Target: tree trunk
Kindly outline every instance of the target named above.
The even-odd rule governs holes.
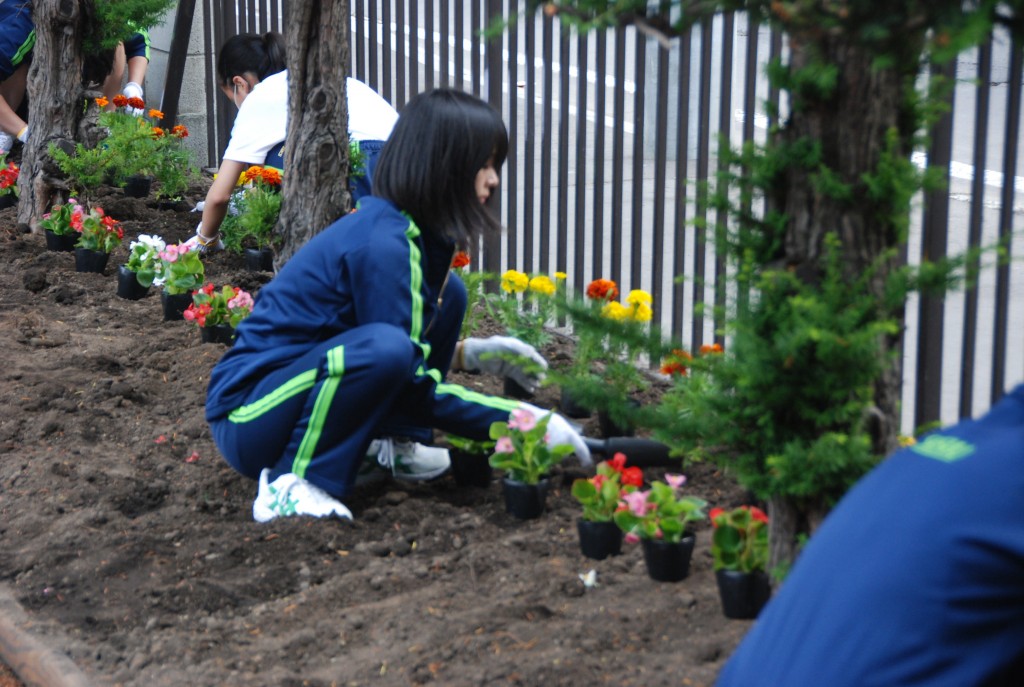
[[[19,184],[20,201],[18,211],[18,222],[21,227],[39,231],[37,221],[53,204],[55,187],[53,174],[55,170],[47,151],[49,144],[73,145],[82,115],[82,42],[85,28],[93,14],[93,0],[35,0],[33,16],[36,32],[36,42],[27,83],[31,135],[24,149]]]
[[[785,567],[795,562],[801,542],[800,536],[813,534],[827,514],[827,510],[819,501],[811,504],[794,500],[780,495],[769,497],[768,505],[769,525],[769,555],[768,570],[772,571],[781,566]]]
[[[283,235],[282,247],[275,259],[278,268],[313,236],[347,211],[351,203],[347,185],[348,157],[347,111],[345,84],[349,50],[349,1],[336,2],[293,2],[288,4],[286,38],[289,75],[289,124],[285,152],[284,199],[276,230]]]

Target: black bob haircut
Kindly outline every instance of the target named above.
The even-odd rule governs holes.
[[[492,157],[496,172],[504,162],[508,149],[508,134],[500,115],[484,101],[458,90],[443,88],[421,93],[410,100],[402,110],[397,124],[382,149],[373,175],[373,194],[395,203],[399,209],[408,213],[422,230],[447,238],[462,247],[472,245],[483,230],[499,230],[500,224],[480,201],[475,192],[475,178]]]
[[[284,38],[279,32],[269,32],[265,34],[238,34],[225,41],[218,56],[217,65],[218,77],[220,86],[229,86],[233,77],[253,73],[260,82],[269,76],[284,70],[286,66],[286,58]]]

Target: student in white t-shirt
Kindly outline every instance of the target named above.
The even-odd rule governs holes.
[[[205,199],[202,220],[189,244],[197,244],[204,250],[222,250],[219,232],[238,178],[249,166],[260,165],[283,170],[283,149],[287,133],[288,89],[284,42],[280,34],[272,32],[263,35],[241,34],[230,38],[221,49],[217,66],[219,86],[226,96],[234,102],[238,110],[229,141],[216,177]],[[377,155],[398,119],[396,110],[369,87],[350,77],[346,83],[350,139],[358,142],[365,158],[364,175],[355,179],[353,200],[369,193],[371,176]]]

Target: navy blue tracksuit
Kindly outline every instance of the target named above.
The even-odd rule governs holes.
[[[272,467],[272,478],[290,471],[339,498],[346,498],[370,442],[380,435],[400,433],[400,427],[434,427],[470,438],[485,439],[492,421],[505,420],[518,402],[483,395],[443,381],[452,357],[466,304],[465,288],[449,270],[455,246],[421,232],[414,222],[389,202],[372,196],[362,199],[359,211],[339,219],[300,249],[259,293],[253,313],[238,327],[235,344],[212,370],[205,413],[221,453],[236,470],[255,479],[263,468]]]

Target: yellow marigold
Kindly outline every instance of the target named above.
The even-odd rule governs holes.
[[[563,272],[555,272],[554,275],[555,279],[560,281],[568,279],[567,278],[567,273]]]
[[[554,294],[556,289],[554,282],[547,275],[539,275],[530,279],[529,284],[529,289],[534,292],[550,295]]]
[[[653,314],[652,308],[648,305],[643,303],[635,304],[631,311],[631,316],[634,321],[641,322],[647,322],[651,321]]]
[[[501,288],[508,293],[519,293],[523,292],[528,288],[529,282],[529,277],[525,273],[515,270],[508,270],[502,275]]]
[[[915,445],[917,442],[915,437],[906,435],[898,435],[898,442],[899,446],[906,448]]]
[[[158,120],[162,120],[164,117],[164,113],[156,109],[150,109],[148,113],[150,118]]]
[[[100,108],[105,108],[109,104],[109,100],[105,97],[96,97],[95,100],[96,105]]]
[[[631,309],[622,304],[617,301],[610,301],[601,309],[601,315],[609,319],[620,321],[628,319],[631,314]]]
[[[652,295],[644,290],[635,289],[630,291],[626,299],[627,303],[635,306],[642,305],[650,306],[653,301]]]

